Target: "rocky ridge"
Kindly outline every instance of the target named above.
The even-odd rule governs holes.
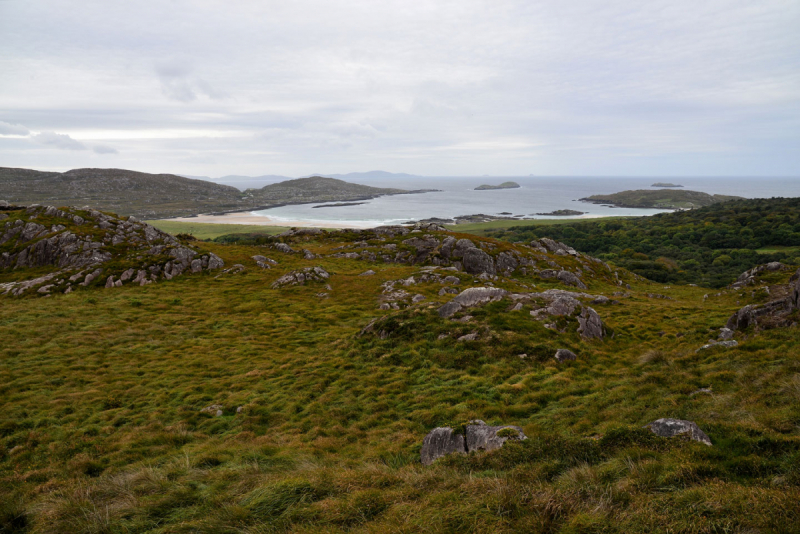
[[[20,295],[31,289],[45,295],[54,292],[68,293],[81,286],[100,285],[109,288],[130,284],[144,285],[161,280],[168,280],[186,273],[196,273],[218,269],[224,265],[224,261],[213,253],[203,254],[182,243],[178,239],[132,217],[120,217],[88,208],[57,208],[53,206],[2,206],[4,216],[0,222],[0,269],[12,270],[51,267],[54,271],[32,279],[0,284],[0,294]]]

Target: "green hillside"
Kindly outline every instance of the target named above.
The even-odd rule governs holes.
[[[81,217],[93,223],[75,225],[72,211],[0,210],[1,254],[43,249],[53,236],[90,235],[108,257],[102,277],[69,293],[29,291],[0,299],[0,532],[300,532],[543,532],[793,532],[800,518],[800,353],[794,308],[779,321],[757,323],[731,334],[738,345],[703,348],[741,307],[791,294],[795,265],[755,275],[752,287],[714,292],[698,287],[658,284],[546,240],[518,244],[440,230],[435,225],[367,231],[299,231],[230,244],[171,240],[134,221],[86,211]],[[132,245],[104,240],[114,234],[138,242],[130,227],[153,241],[223,259],[225,264],[167,279],[151,268],[147,284],[104,288],[105,275],[116,276],[118,250],[130,255]],[[498,451],[448,455],[425,467],[419,462],[423,438],[437,426],[459,428],[477,418],[491,425],[519,425],[529,439],[507,441]],[[682,438],[661,438],[642,426],[663,417],[695,421],[713,446]],[[63,272],[55,255],[51,266],[0,269],[0,290],[47,272]],[[497,299],[452,310],[470,287]],[[160,248],[138,260],[154,267],[167,259]],[[559,348],[573,351],[577,360],[559,363],[552,357]],[[594,313],[601,324],[592,331],[581,322]],[[575,310],[548,316],[557,302]]]

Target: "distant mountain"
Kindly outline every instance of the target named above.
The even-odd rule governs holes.
[[[378,170],[362,172],[353,172],[345,174],[320,174],[320,176],[324,176],[346,180],[354,180],[389,179],[399,179],[420,178],[421,176],[403,173],[394,173]]]
[[[19,204],[39,203],[60,206],[79,206],[89,205],[122,215],[134,215],[143,219],[154,219],[193,215],[203,213],[215,213],[264,209],[281,205],[314,202],[366,200],[380,196],[420,192],[393,188],[380,188],[350,183],[335,178],[317,177],[286,180],[259,188],[250,188],[243,192],[232,186],[169,174],[151,174],[121,169],[77,169],[62,173],[0,167],[0,199]]]

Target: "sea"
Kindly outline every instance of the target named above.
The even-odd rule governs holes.
[[[499,215],[504,212],[523,216],[518,219],[572,219],[617,216],[643,216],[661,213],[668,210],[611,207],[578,200],[596,194],[606,194],[638,189],[658,189],[650,186],[658,181],[683,185],[682,189],[716,194],[735,195],[747,198],[800,197],[800,177],[687,177],[675,178],[631,177],[593,177],[495,176],[490,177],[417,177],[398,179],[384,179],[376,178],[360,181],[363,185],[409,189],[436,189],[440,191],[416,194],[385,196],[365,201],[359,205],[332,207],[330,203],[290,205],[252,212],[256,215],[267,216],[288,226],[301,222],[323,226],[327,223],[365,227],[403,223],[436,217],[444,219],[473,214]],[[521,188],[476,191],[475,187],[484,184],[496,185],[506,181],[518,182]],[[563,209],[582,211],[583,215],[571,217],[536,215]]]

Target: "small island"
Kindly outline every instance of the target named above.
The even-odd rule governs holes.
[[[505,189],[520,188],[521,186],[517,183],[512,181],[508,181],[497,185],[490,185],[484,184],[479,186],[474,189],[476,190],[490,190]]]
[[[725,201],[742,199],[742,197],[726,195],[714,195],[702,192],[683,190],[661,189],[657,190],[633,190],[604,195],[593,195],[579,200],[596,204],[610,205],[614,207],[633,208],[681,209],[698,208]]]
[[[657,182],[653,184],[652,183],[651,187],[670,188],[676,188],[685,187],[682,185],[665,182]]]
[[[575,210],[567,209],[560,209],[547,213],[537,213],[534,215],[545,216],[576,216],[585,214],[585,212]]]

